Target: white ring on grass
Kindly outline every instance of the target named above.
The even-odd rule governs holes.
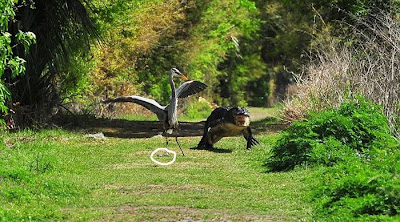
[[[175,162],[177,153],[173,151],[166,148],[158,148],[152,152],[150,156],[151,159],[154,163],[165,166],[169,165]],[[169,153],[172,153],[174,155],[172,161],[166,163],[160,162],[154,159],[153,157],[156,152],[161,151],[159,150],[163,150]]]

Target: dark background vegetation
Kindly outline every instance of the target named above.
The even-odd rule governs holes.
[[[149,96],[163,103],[167,102],[170,89],[167,81],[169,68],[176,67],[191,77],[205,82],[210,86],[202,96],[219,105],[230,105],[271,106],[285,99],[288,85],[294,82],[294,73],[301,73],[311,51],[325,48],[324,41],[328,39],[342,40],[348,36],[349,28],[342,24],[354,25],[356,16],[367,17],[377,8],[386,12],[392,10],[396,5],[396,1],[302,1],[212,0],[200,1],[188,0],[146,1],[138,0],[134,1],[60,0],[48,2],[44,0],[22,1],[14,5],[15,17],[9,21],[8,32],[13,36],[21,30],[35,33],[38,41],[31,46],[28,52],[13,38],[11,45],[17,45],[12,49],[13,55],[26,60],[26,74],[15,77],[8,68],[2,76],[2,80],[11,93],[11,98],[4,102],[16,112],[12,114],[16,125],[25,126],[48,121],[49,117],[57,111],[65,108],[74,113],[89,113],[101,116],[103,110],[98,103],[100,99],[122,95],[137,94]]]

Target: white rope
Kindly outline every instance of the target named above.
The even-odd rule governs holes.
[[[175,162],[177,153],[173,151],[166,148],[158,148],[152,152],[150,156],[151,159],[154,163],[165,166],[169,165]],[[174,155],[172,161],[166,163],[160,162],[154,159],[153,157],[156,152],[161,151],[159,150],[163,150],[169,153],[172,153]]]

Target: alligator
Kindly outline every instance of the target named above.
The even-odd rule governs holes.
[[[249,111],[245,108],[241,107],[219,107],[214,110],[207,119],[205,124],[203,136],[197,147],[199,148],[212,149],[214,144],[224,137],[236,136],[242,134],[247,141],[247,149],[251,149],[252,146],[259,144],[258,140],[254,138],[250,127],[250,115]]]

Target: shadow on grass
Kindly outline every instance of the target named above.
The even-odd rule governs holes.
[[[282,123],[278,118],[274,117],[266,117],[266,118],[258,120],[251,122],[251,126],[252,130],[254,130],[255,133],[259,133],[264,132],[264,133],[273,132],[277,132],[281,131],[285,129],[290,125],[286,123]]]
[[[193,147],[189,149],[196,150],[204,150],[213,152],[218,153],[232,153],[232,150],[221,148],[205,148]]]
[[[93,116],[83,115],[63,115],[65,116],[60,116],[55,119],[56,124],[67,130],[73,131],[77,131],[85,133],[97,133],[102,132],[107,137],[130,138],[148,138],[156,136],[164,136],[163,124],[158,121],[135,121],[123,119],[115,119],[97,118]],[[262,133],[273,133],[284,129],[289,125],[280,123],[279,124],[278,120],[272,117],[268,117],[263,119],[252,122],[251,127],[255,134]],[[204,121],[199,122],[179,122],[179,131],[169,137],[184,137],[203,136]],[[228,151],[222,149],[210,150],[210,151],[223,153]]]
[[[72,131],[78,131],[86,133],[95,133],[102,132],[107,137],[132,138],[148,138],[156,136],[163,136],[163,125],[158,121],[136,121],[121,119],[116,119],[96,118],[93,116],[80,116],[64,116],[56,118],[56,123],[64,129]],[[180,122],[180,130],[169,137],[173,137],[178,136],[178,137],[201,136],[203,132],[204,122]]]

